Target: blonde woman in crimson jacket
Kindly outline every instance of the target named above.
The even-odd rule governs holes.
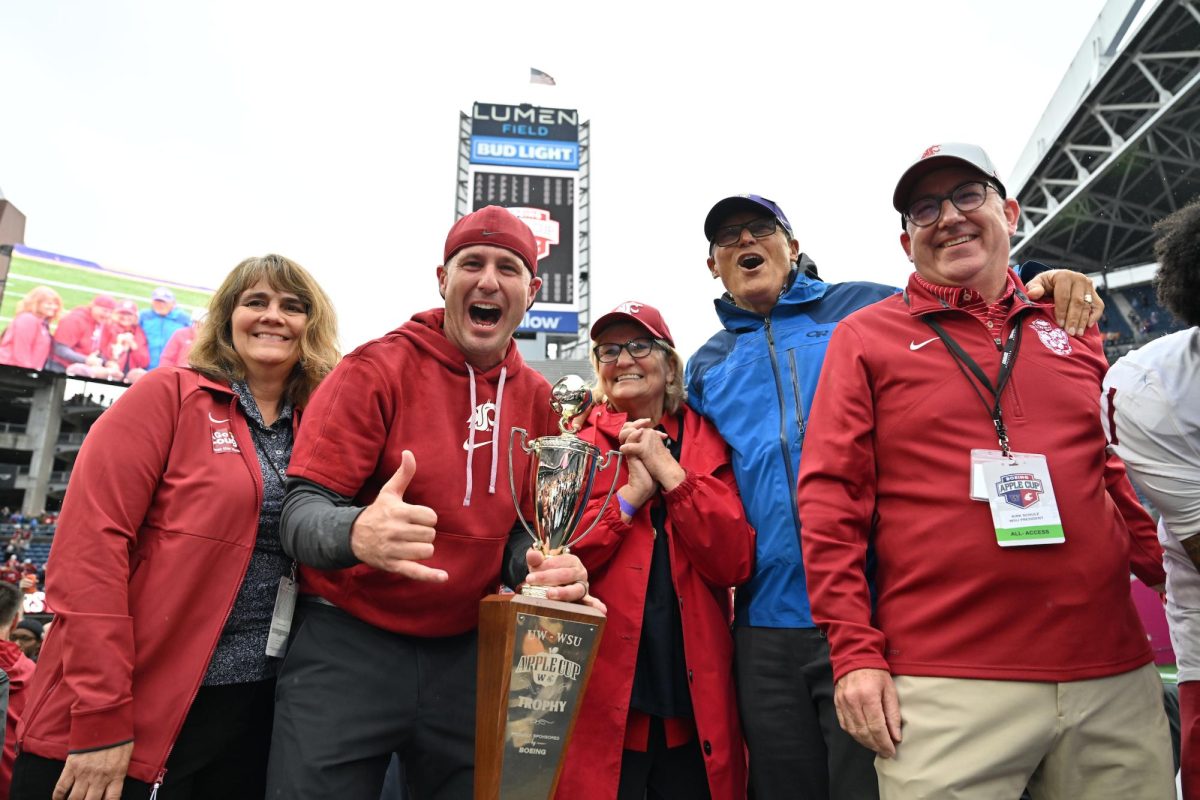
[[[573,733],[557,793],[559,800],[630,798],[745,798],[746,766],[732,672],[731,587],[748,579],[753,567],[754,539],[737,493],[725,443],[710,424],[683,403],[683,365],[659,311],[644,303],[626,302],[591,327],[598,399],[579,435],[605,451],[619,447],[626,458],[617,481],[618,495],[601,509],[611,478],[603,472],[596,480],[584,526],[600,515],[597,527],[572,550],[588,568],[592,591],[608,605],[607,625]]]
[[[192,369],[165,368],[149,372],[100,417],[81,448],[58,523],[47,571],[47,601],[56,615],[52,634],[46,638],[25,709],[11,795],[15,800],[145,798],[157,791],[157,800],[185,797],[262,798],[271,725],[275,666],[264,652],[277,583],[291,568],[278,540],[277,523],[292,436],[300,408],[337,359],[335,318],[329,299],[306,271],[286,258],[270,255],[241,262],[213,297],[208,320],[191,354]]]

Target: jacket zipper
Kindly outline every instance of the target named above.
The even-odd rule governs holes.
[[[1004,352],[1004,341],[1011,332],[1011,326],[1006,330],[1004,326],[1010,323],[1014,326],[1023,324],[1025,317],[1025,312],[1030,306],[1026,303],[1021,303],[1018,299],[1014,298],[1013,306],[1008,315],[1002,323],[1000,331],[1002,335],[999,339],[987,328],[985,324],[969,312],[963,312],[976,319],[985,331],[990,341],[998,352]],[[1019,418],[1024,417],[1016,387],[1016,375],[1014,371],[1003,391],[1002,397],[1009,399],[1013,405],[1015,416]],[[942,311],[933,313],[945,313],[946,309]]]
[[[800,448],[802,450],[806,429],[804,418],[804,412],[802,396],[794,350],[788,352],[789,365],[793,392],[796,403],[795,409],[796,413],[796,422],[799,436]]]
[[[770,318],[764,317],[764,324],[771,364],[776,386],[780,417],[780,431],[779,435],[781,455],[789,482],[789,495],[793,513],[792,519],[796,535],[796,543],[802,560],[797,492],[797,479],[791,461],[786,432],[786,422],[787,410],[786,401]],[[799,394],[796,401],[799,402]]]
[[[180,720],[172,735],[170,745],[153,786],[149,800],[156,800],[158,789],[164,781],[167,770],[166,765],[170,758],[182,727],[202,685],[204,675],[219,642],[220,633],[213,642],[203,669],[193,689],[187,706],[188,710]],[[251,466],[248,462],[246,450],[239,444],[239,451],[250,470],[255,485],[257,506],[261,511],[262,503],[262,496],[264,489],[261,483],[261,468],[257,460],[257,451],[253,449],[254,461]],[[251,545],[241,571],[239,581],[229,601],[223,617],[227,621],[245,578],[253,552],[253,545]],[[236,393],[230,402],[229,419],[234,420],[238,412],[237,407],[238,399]],[[256,513],[255,538],[257,537],[257,515]]]

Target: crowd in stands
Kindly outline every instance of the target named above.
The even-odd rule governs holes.
[[[0,514],[0,542],[7,536],[4,553],[4,562],[0,564],[0,582],[18,585],[27,593],[37,592],[44,584],[44,571],[48,545],[34,543],[34,537],[49,537],[53,535],[57,521],[58,512],[47,512],[37,515],[26,515],[3,508]]]
[[[1108,291],[1098,289],[1097,293],[1105,303],[1105,311],[1098,324],[1102,336],[1106,355],[1111,363],[1132,347],[1183,329],[1184,325],[1157,302],[1153,285],[1145,284]],[[1124,300],[1129,310],[1124,312],[1118,300]]]
[[[23,556],[29,550],[36,526],[39,533],[53,532],[58,512],[29,516],[3,508],[0,513],[0,536],[10,534],[6,549],[7,559],[0,567],[0,669],[7,678],[4,689],[2,749],[0,753],[0,800],[7,800],[16,752],[17,729],[23,716],[27,698],[26,690],[32,680],[43,640],[52,623],[25,616],[26,596],[38,591],[44,579],[44,563],[35,565],[31,559]]]

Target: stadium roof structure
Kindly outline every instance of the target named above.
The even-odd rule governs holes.
[[[1152,225],[1200,194],[1200,0],[1109,0],[1062,81],[1009,181],[1022,207],[1022,223],[1013,239],[1012,256],[1016,261],[1037,260],[1090,273],[1152,263]]]

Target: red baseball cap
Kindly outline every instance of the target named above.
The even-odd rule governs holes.
[[[607,327],[615,322],[626,321],[634,322],[647,330],[654,338],[664,340],[674,348],[673,338],[660,312],[651,305],[638,301],[627,301],[620,304],[610,312],[602,316],[591,326],[590,335],[593,340]]]
[[[116,301],[111,296],[104,294],[99,294],[93,297],[91,305],[112,310],[116,308]]]
[[[491,205],[480,209],[459,219],[449,231],[444,247],[443,264],[448,263],[454,254],[465,247],[476,245],[490,245],[508,249],[522,259],[534,277],[537,273],[537,243],[530,227],[503,207]]]

